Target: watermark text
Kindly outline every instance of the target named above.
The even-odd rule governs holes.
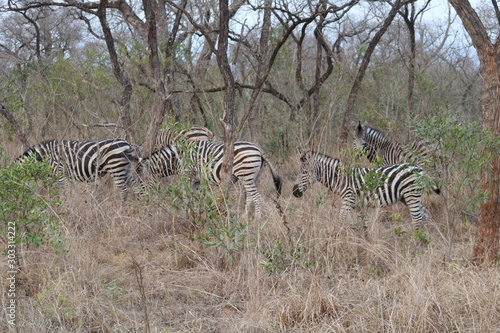
[[[8,267],[6,279],[7,280],[6,297],[7,300],[6,305],[6,310],[7,320],[8,324],[14,326],[16,323],[16,286],[17,264],[16,241],[16,227],[15,222],[8,222],[7,231],[7,237],[8,241],[7,248],[7,261]]]

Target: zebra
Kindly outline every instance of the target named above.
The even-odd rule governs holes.
[[[169,146],[184,140],[185,144],[195,141],[211,141],[214,136],[212,132],[208,129],[204,127],[200,126],[195,126],[182,130],[178,132],[172,129],[168,130],[160,130],[158,134],[156,139],[155,144],[153,151],[157,151],[164,147]]]
[[[250,205],[253,201],[255,208],[255,219],[262,219],[262,211],[261,196],[256,187],[256,183],[261,172],[265,164],[269,166],[278,195],[281,195],[281,179],[276,169],[258,146],[252,143],[244,141],[238,141],[234,143],[234,154],[232,176],[233,181],[240,180],[245,189],[246,195],[246,203],[245,210],[248,215]],[[223,160],[224,146],[223,142],[199,141],[193,141],[188,145],[189,159],[195,165],[194,169],[198,174],[207,173],[211,181],[217,184],[221,183],[221,173]],[[138,168],[138,174],[144,169],[155,179],[179,173],[181,169],[181,164],[179,156],[175,147],[171,146],[167,146],[154,153],[140,162]]]
[[[146,179],[149,186],[158,181],[162,178],[178,174],[180,172],[181,162],[176,147],[172,145],[168,145],[162,147],[154,152],[149,156],[141,159],[137,165],[136,172],[140,177],[143,189],[145,186],[144,182],[142,178]]]
[[[431,152],[437,149],[437,145],[432,145],[425,141],[420,139],[413,141],[408,151],[403,148],[400,144],[387,138],[382,132],[359,122],[355,133],[353,145],[355,149],[363,148],[369,161],[373,163],[379,161],[382,166],[384,166],[407,162],[422,164],[426,161]]]
[[[340,160],[318,153],[309,151],[301,154],[300,158],[301,164],[301,172],[293,187],[293,195],[300,198],[310,185],[317,180],[333,192],[340,195],[342,200],[340,214],[340,221],[344,222],[349,212],[356,207],[357,202],[366,204],[373,203],[377,204],[381,207],[392,205],[399,201],[403,202],[409,208],[413,223],[420,224],[429,217],[421,202],[421,197],[426,185],[430,185],[435,193],[439,194],[440,190],[435,184],[427,180],[425,172],[419,166],[406,163],[383,166],[375,169],[365,168],[348,168],[343,165]]]
[[[131,174],[132,168],[132,162],[137,162],[138,159],[133,152],[132,145],[123,139],[109,138],[108,139],[90,140],[85,141],[51,140],[42,142],[30,148],[15,160],[22,164],[29,156],[34,156],[37,161],[47,160],[54,171],[54,174],[59,173],[61,176],[59,181],[64,182],[66,178],[84,182],[96,181],[100,178],[109,173],[112,177],[117,188],[121,189],[121,199],[122,205],[126,201],[128,189],[127,185],[135,186],[135,181]]]

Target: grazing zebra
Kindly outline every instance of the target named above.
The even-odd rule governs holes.
[[[52,140],[43,142],[29,149],[20,156],[16,161],[22,163],[30,156],[35,156],[37,161],[48,160],[55,173],[60,172],[62,176],[60,180],[62,182],[67,178],[84,182],[94,181],[108,173],[111,174],[115,184],[121,191],[122,204],[125,202],[127,195],[127,185],[135,186],[135,182],[131,174],[131,163],[139,160],[134,154],[130,143],[124,140],[111,138],[113,139],[106,139],[83,141]]]
[[[200,126],[194,126],[192,127],[178,132],[172,129],[166,131],[160,130],[156,139],[155,145],[153,150],[155,151],[159,150],[163,147],[169,146],[185,139],[185,143],[190,143],[190,142],[203,140],[204,141],[211,141],[213,138],[213,133],[208,129],[204,127]]]
[[[380,159],[381,165],[389,165],[407,162],[423,164],[432,150],[437,148],[422,140],[415,140],[407,152],[399,143],[389,139],[380,131],[371,127],[369,127],[359,122],[357,127],[353,144],[355,149],[359,147],[364,149],[370,162],[375,162]]]
[[[253,143],[241,141],[237,141],[234,145],[234,155],[232,177],[236,180],[241,181],[246,191],[246,211],[248,215],[250,205],[253,202],[255,206],[255,218],[259,220],[262,216],[262,208],[260,194],[257,190],[256,183],[263,168],[266,162],[270,169],[278,195],[281,195],[281,179],[277,171],[267,158],[262,150]],[[211,181],[220,184],[223,159],[224,146],[222,142],[198,141],[190,143],[188,147],[190,160],[194,163],[196,171],[200,174],[207,172]],[[138,173],[145,168],[156,179],[174,174],[180,172],[180,163],[178,154],[174,147],[169,146],[161,149],[139,163]],[[207,169],[203,168],[205,165]]]
[[[150,185],[159,181],[160,178],[171,176],[179,173],[181,164],[179,154],[178,156],[177,149],[172,145],[167,145],[156,151],[148,157],[143,158],[138,164],[136,170],[138,175],[141,175]],[[143,187],[144,183],[142,183]]]
[[[317,180],[335,193],[340,194],[342,201],[340,215],[340,220],[345,221],[349,211],[355,208],[357,203],[375,203],[382,207],[401,201],[408,206],[414,223],[421,223],[429,217],[421,203],[421,196],[428,181],[424,172],[420,167],[406,163],[380,167],[376,169],[362,168],[352,168],[346,169],[339,160],[319,153],[307,152],[301,154],[301,173],[293,188],[293,195],[300,198],[308,187]],[[440,190],[432,183],[433,190],[439,194]]]

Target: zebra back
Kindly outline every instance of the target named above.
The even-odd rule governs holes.
[[[21,163],[29,156],[36,156],[37,160],[48,159],[55,172],[62,171],[62,177],[59,181],[63,181],[65,177],[84,182],[96,180],[105,174],[110,173],[114,180],[116,186],[121,189],[122,195],[122,204],[125,200],[127,195],[127,184],[136,185],[131,173],[131,163],[138,161],[130,144],[126,140],[110,138],[112,139],[107,139],[84,141],[52,140],[43,142],[29,149],[16,160]]]
[[[195,141],[211,141],[213,138],[213,133],[208,129],[204,127],[200,126],[193,126],[193,127],[182,130],[179,132],[174,129],[164,130],[160,130],[156,139],[154,147],[154,151],[160,150],[163,147],[169,146],[183,140],[186,144]]]
[[[59,142],[56,140],[47,140],[33,146],[27,150],[14,161],[21,164],[29,157],[35,157],[36,161],[41,161],[48,160],[48,162],[54,171],[54,175],[58,171],[62,171],[60,162],[59,153]]]
[[[408,162],[421,164],[425,162],[428,157],[435,149],[436,145],[432,145],[426,141],[421,139],[416,140],[408,147],[404,147],[397,142],[390,139],[383,133],[377,129],[368,126],[359,122],[355,134],[353,144],[354,148],[357,149],[361,147],[365,152],[367,157],[370,162],[376,162],[379,158],[382,165],[390,165],[400,163]]]

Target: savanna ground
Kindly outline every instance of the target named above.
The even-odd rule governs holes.
[[[474,218],[460,219],[462,206],[450,203],[446,193],[425,195],[424,203],[434,218],[416,233],[406,207],[401,204],[381,209],[364,209],[348,224],[338,223],[339,200],[317,182],[300,200],[291,195],[291,189],[299,171],[298,156],[292,155],[281,160],[270,158],[278,168],[284,183],[282,196],[277,202],[268,168],[263,171],[258,187],[263,196],[264,218],[260,221],[247,221],[243,216],[243,201],[238,190],[231,190],[227,201],[205,189],[195,193],[198,202],[175,201],[184,187],[179,177],[172,177],[163,183],[164,192],[144,198],[131,195],[127,206],[120,208],[119,196],[108,176],[104,179],[95,199],[92,185],[70,182],[60,189],[61,206],[57,207],[65,241],[65,251],[59,255],[49,246],[38,247],[21,245],[16,249],[20,264],[16,289],[17,304],[15,329],[19,332],[408,332],[498,332],[500,325],[500,276],[498,267],[480,268],[473,266],[470,261],[476,230]],[[6,308],[6,283],[2,283],[2,309]],[[2,320],[1,331],[14,331],[13,326]],[[7,271],[6,259],[2,257],[0,270]]]

